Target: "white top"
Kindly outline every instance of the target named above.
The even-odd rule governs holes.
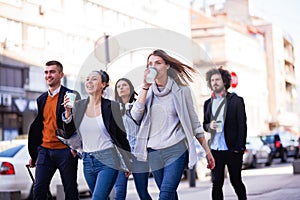
[[[107,149],[113,147],[113,143],[111,138],[108,132],[105,127],[103,120],[102,115],[95,117],[89,117],[85,114],[81,123],[79,127],[79,131],[81,134],[83,147],[83,151],[86,152],[92,152]]]

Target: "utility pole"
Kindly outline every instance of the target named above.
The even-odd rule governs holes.
[[[109,41],[108,38],[109,40],[109,35],[104,34],[104,38],[105,52],[105,68],[107,72],[107,68],[109,61],[110,63],[109,45]]]

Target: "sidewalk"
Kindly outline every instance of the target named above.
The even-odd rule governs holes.
[[[247,189],[248,200],[261,200],[265,199],[280,200],[293,200],[300,199],[300,174],[294,175],[293,170],[291,165],[286,165],[278,169],[266,168],[260,169],[260,171],[244,170],[242,172],[243,179]],[[178,190],[179,199],[184,200],[189,200],[200,199],[207,200],[211,199],[211,189],[212,185],[209,177],[205,177],[205,179],[201,181],[199,180],[196,181],[196,187],[189,187],[189,181],[185,180],[181,181]],[[226,178],[224,184],[223,191],[225,200],[238,200],[228,178]],[[128,181],[128,189],[127,200],[134,200],[139,199],[136,192],[133,180]],[[159,192],[157,188],[153,178],[149,178],[149,191],[151,195],[153,200],[158,199]]]
[[[211,186],[210,177],[206,177],[205,180],[201,181],[197,180],[196,183],[196,187],[189,187],[189,181],[187,180],[182,180],[179,186],[178,191],[179,199],[183,199],[183,200],[187,199],[191,199],[192,200],[201,197],[201,199],[210,199]],[[135,200],[139,199],[137,194],[135,188],[133,180],[129,180],[128,185],[127,197],[126,200]],[[158,198],[159,194],[159,190],[158,190],[154,180],[153,178],[149,178],[149,184],[148,189],[151,196],[153,200]]]

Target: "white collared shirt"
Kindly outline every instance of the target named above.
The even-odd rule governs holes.
[[[56,88],[52,94],[48,88],[48,95],[52,97],[53,97],[60,92],[60,90],[61,86],[60,85],[57,89]]]

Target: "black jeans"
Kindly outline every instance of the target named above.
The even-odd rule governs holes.
[[[247,198],[245,185],[243,184],[241,176],[243,152],[237,153],[230,151],[220,151],[212,150],[212,154],[215,160],[216,165],[214,169],[212,171],[212,180],[213,184],[212,193],[212,199],[215,200],[223,200],[223,192],[222,190],[224,182],[224,177],[225,165],[227,165],[228,170],[230,178],[230,181],[237,195],[239,200],[246,200]]]
[[[42,147],[38,147],[38,156],[35,175],[34,195],[34,199],[43,200],[47,199],[46,197],[52,177],[57,169],[59,170],[62,181],[64,187],[65,197],[66,200],[79,200],[79,195],[77,185],[77,177],[78,157],[74,158],[69,148],[63,149],[49,149]]]

